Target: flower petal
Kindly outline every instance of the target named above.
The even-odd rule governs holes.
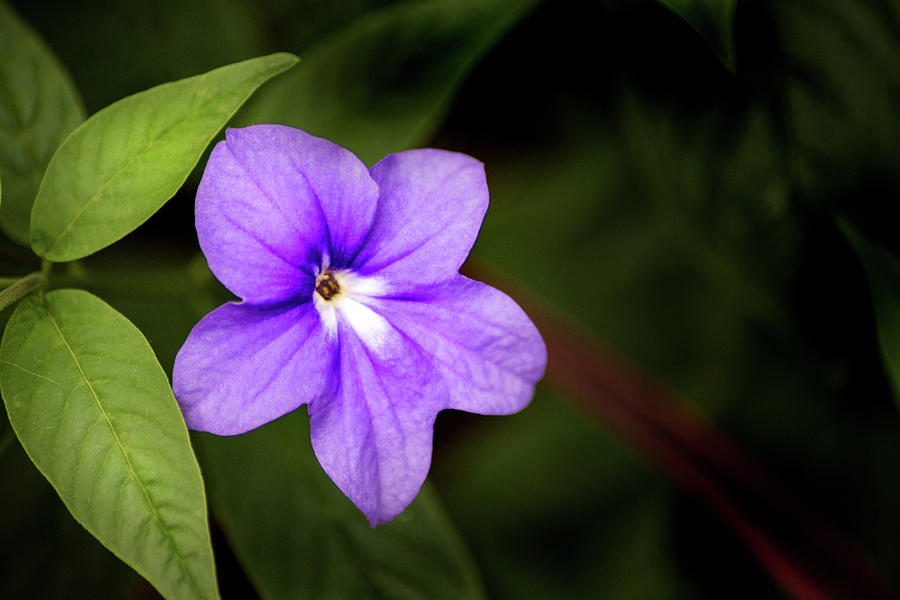
[[[488,205],[488,191],[483,165],[467,155],[432,149],[423,149],[388,155],[371,168],[370,173],[381,189],[378,210],[368,241],[353,264],[362,274],[375,274],[398,283],[421,284],[441,282],[455,275],[471,249]]]
[[[335,383],[336,360],[334,344],[328,340],[311,301],[298,306],[277,308],[230,303],[223,305],[203,318],[193,329],[176,357],[173,373],[173,390],[190,429],[224,435],[240,434],[278,418],[328,391]]]
[[[448,407],[481,414],[507,414],[517,412],[526,406],[532,397],[535,383],[543,376],[547,358],[546,349],[539,332],[519,306],[505,294],[485,284],[459,275],[452,280],[406,298],[378,299],[376,310],[389,322],[422,349],[431,359],[442,377],[450,395]]]
[[[277,125],[256,125],[226,131],[226,141],[218,144],[211,155],[198,190],[196,206],[196,223],[200,244],[212,271],[223,284],[244,300],[255,303],[280,301],[298,294],[311,294],[315,268],[321,265],[323,252],[327,252],[332,265],[346,263],[356,254],[374,219],[378,191],[364,164],[349,151],[333,143],[293,128]]]
[[[346,321],[342,321],[338,333],[340,340],[340,383],[334,397],[317,399],[308,406],[312,445],[321,466],[343,492],[368,518],[372,526],[391,520],[413,500],[424,481],[430,466],[433,424],[438,411],[445,407],[446,393],[426,357],[393,329],[383,332],[378,343],[369,345],[358,336]]]

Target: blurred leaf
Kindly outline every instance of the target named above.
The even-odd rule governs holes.
[[[60,290],[22,300],[9,321],[0,346],[0,387],[10,420],[29,457],[55,488],[74,517],[113,552],[151,582],[167,598],[218,598],[208,530],[203,485],[186,429],[166,377],[141,333],[125,318],[96,297],[84,291]]]
[[[238,117],[240,123],[276,122],[297,127],[332,140],[352,150],[365,162],[372,163],[387,153],[406,149],[427,140],[447,109],[452,95],[466,74],[497,39],[535,4],[535,0],[418,0],[394,5],[368,14],[303,53],[303,62],[251,101]]]
[[[275,47],[302,50],[310,48],[313,44],[350,23],[361,15],[393,3],[397,4],[396,0],[342,0],[338,2],[323,2],[319,0],[255,0],[254,6],[265,15],[270,38]]]
[[[666,509],[669,493],[664,483],[593,423],[567,405],[541,385],[531,405],[519,414],[502,418],[466,417],[479,425],[470,431],[465,443],[444,451],[456,453],[435,479],[453,517],[476,554],[491,599],[620,598],[673,599],[694,597],[678,572],[673,542],[668,533],[672,517]]]
[[[872,243],[846,220],[840,219],[839,223],[844,233],[851,242],[864,266],[868,276],[874,303],[881,352],[894,386],[895,399],[900,407],[900,262],[892,254]]]
[[[807,485],[827,516],[859,536],[868,551],[878,543],[886,573],[897,572],[891,537],[882,535],[898,491],[889,474],[896,470],[898,439],[894,422],[887,425],[859,406],[862,394],[849,394],[841,404],[847,373],[846,361],[822,359],[794,320],[831,301],[814,293],[792,314],[791,293],[797,294],[800,269],[807,231],[800,227],[771,118],[754,111],[688,118],[682,113],[655,108],[641,102],[629,102],[599,125],[582,115],[575,133],[562,132],[561,140],[525,154],[518,148],[512,160],[486,164],[491,190],[491,205],[475,250],[516,280],[536,291],[594,335],[615,346],[705,412],[723,420],[758,452],[774,457],[772,462],[800,488]],[[707,571],[702,584],[709,586],[722,549],[686,541],[690,556]],[[823,337],[835,331],[838,312],[827,312],[820,324]],[[821,294],[835,294],[831,265],[825,265]],[[454,480],[446,489],[449,506],[456,508]],[[453,515],[469,538],[473,530],[462,516]],[[538,572],[533,563],[516,572]],[[486,519],[485,528],[497,533],[495,524]],[[490,575],[485,567],[488,590],[493,594]],[[708,597],[729,597],[722,589]],[[798,423],[802,423],[802,443],[798,444]],[[861,469],[860,456],[872,457]]]
[[[784,0],[772,4],[784,51],[787,55],[787,81],[783,93],[790,113],[789,120],[803,186],[810,196],[831,199],[836,190],[844,190],[849,183],[873,176],[890,182],[893,199],[900,190],[900,154],[896,145],[900,134],[900,78],[896,75],[900,70],[900,14],[893,0]],[[866,203],[869,199],[852,197],[849,204]]]
[[[279,53],[223,67],[198,76],[158,86],[116,102],[93,116],[68,137],[50,162],[36,199],[32,215],[32,247],[42,257],[56,261],[69,261],[86,256],[116,241],[140,225],[162,206],[182,185],[211,140],[249,96],[264,82],[294,65],[298,58],[288,53]]]
[[[12,239],[27,246],[29,242],[29,227],[31,208],[47,163],[66,135],[84,119],[84,110],[80,98],[64,68],[37,34],[21,20],[5,2],[0,2],[0,171],[6,190],[0,210],[0,228]]]
[[[733,35],[735,12],[737,0],[658,0],[680,16],[693,28],[704,37],[728,68],[734,71],[735,65],[735,52]]]
[[[177,80],[221,66],[282,49],[268,40],[256,2],[244,0],[90,0],[78,3],[76,11],[68,0],[11,0],[19,11],[42,35],[66,64],[81,90],[90,115],[121,98],[164,82]]]
[[[365,518],[324,474],[310,448],[307,416],[298,410],[279,420],[247,434],[226,439],[203,434],[196,437],[209,487],[212,510],[262,597],[273,600],[296,598],[415,598],[441,599],[482,598],[480,583],[470,559],[431,491],[426,486],[408,509],[391,522],[371,530]]]
[[[764,120],[752,117],[729,123],[732,139],[717,139],[720,123],[714,119],[683,125],[639,103],[625,102],[615,117],[616,131],[586,121],[559,142],[507,163],[496,161],[486,166],[491,187],[491,205],[474,250],[506,273],[545,295],[546,299],[708,412],[717,413],[745,397],[755,375],[751,350],[766,357],[771,350],[750,346],[758,324],[775,329],[783,326],[778,296],[790,271],[779,266],[792,252],[797,239],[788,214],[786,184],[769,149],[771,135]],[[561,264],[581,282],[576,293],[558,283]],[[757,251],[760,238],[769,239],[766,254]]]

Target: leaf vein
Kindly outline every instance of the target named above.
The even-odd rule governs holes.
[[[187,581],[198,598],[203,596],[201,591],[191,572],[184,563],[184,559],[173,540],[168,528],[164,525],[158,512],[142,479],[138,476],[131,459],[97,393],[83,369],[77,356],[51,313],[45,306],[42,307],[71,358],[85,384],[90,392],[124,459],[132,478],[138,485],[145,499],[158,528],[162,531],[168,545],[172,551],[177,563],[186,576]]]
[[[61,388],[62,389],[66,389],[61,384],[46,376],[29,370],[22,366],[18,364],[2,359],[0,359],[0,363],[8,365],[16,368],[32,376],[40,378],[45,380]]]
[[[99,198],[109,185],[123,173],[127,168],[140,159],[184,124],[213,106],[225,96],[239,88],[249,80],[260,77],[261,73],[270,73],[272,66],[265,70],[244,78],[237,84],[233,85],[231,90],[207,97],[180,119],[161,132],[154,138],[148,141],[145,146],[130,159],[119,167],[87,200],[79,209],[54,240],[52,244],[48,247],[47,252],[51,252],[90,206]],[[194,78],[171,82],[146,91],[150,92],[171,85],[170,89],[185,86],[179,85]],[[201,148],[201,152],[208,144],[216,132],[212,132]],[[196,76],[204,81],[210,78],[210,72]],[[238,109],[232,106],[231,115]],[[253,92],[255,88],[247,94],[248,98]],[[185,179],[190,171],[184,175]],[[107,108],[113,108],[115,104]],[[266,81],[263,77],[261,81]],[[219,112],[215,116],[220,116]]]
[[[191,112],[181,119],[166,129],[148,143],[130,159],[120,166],[87,200],[79,209],[63,229],[57,236],[49,247],[47,252],[52,251],[73,226],[81,217],[86,210],[99,198],[109,185],[121,175],[127,168],[147,154],[148,152],[196,114],[201,112],[200,108],[206,108],[202,106],[196,110]]]

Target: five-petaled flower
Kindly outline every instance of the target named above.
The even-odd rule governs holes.
[[[484,414],[509,414],[524,408],[545,368],[546,349],[535,327],[515,302],[495,289],[457,273],[474,242],[488,204],[488,190],[482,164],[467,155],[431,149],[390,154],[369,169],[349,150],[296,129],[275,124],[229,130],[212,152],[196,196],[196,224],[200,245],[215,276],[243,302],[226,303],[203,318],[194,328],[176,358],[172,385],[189,428],[224,435],[246,433],[307,403],[313,451],[329,476],[374,525],[393,519],[415,498],[430,465],[434,419],[440,410],[449,408]]]

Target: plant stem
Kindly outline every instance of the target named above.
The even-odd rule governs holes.
[[[51,270],[53,266],[53,262],[43,259],[41,263],[41,270],[40,272],[46,281],[49,281],[50,275]]]
[[[42,286],[47,279],[42,272],[34,272],[18,280],[14,283],[0,292],[0,311]]]

